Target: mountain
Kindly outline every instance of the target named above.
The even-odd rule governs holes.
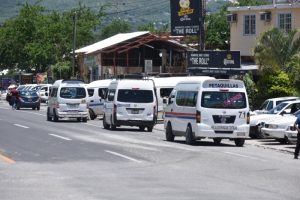
[[[151,22],[155,22],[157,26],[170,23],[170,0],[81,0],[82,3],[88,7],[94,10],[99,9],[101,6],[109,3],[111,5],[107,11],[108,14],[105,20],[107,22],[117,18],[123,19],[128,21],[131,25],[143,24]],[[69,0],[27,0],[28,3],[33,4],[37,3],[40,5],[44,6],[49,10],[61,12],[69,10],[78,7],[79,1]],[[18,12],[22,5],[26,1],[20,0],[0,0],[0,25],[6,20],[14,16],[18,15]],[[209,0],[207,8],[208,12],[213,12],[219,8],[222,5],[228,1],[224,0]]]

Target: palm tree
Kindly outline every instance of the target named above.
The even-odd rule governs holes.
[[[289,66],[289,63],[291,63],[291,59],[300,52],[300,31],[295,29],[289,32],[284,32],[277,28],[273,28],[263,33],[256,46],[254,50],[254,54],[255,58],[259,65],[261,70],[266,70],[271,73],[275,71],[281,70],[289,74],[292,70],[292,66]]]

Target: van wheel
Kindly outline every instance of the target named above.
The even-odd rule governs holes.
[[[220,145],[221,143],[222,138],[213,138],[214,144],[216,145]]]
[[[57,115],[55,110],[53,110],[53,120],[54,122],[58,122],[59,120],[58,116]]]
[[[174,137],[172,129],[171,123],[168,123],[166,129],[165,136],[166,134],[166,140],[172,142],[173,142],[175,137]]]
[[[234,140],[236,145],[236,146],[240,147],[244,147],[243,146],[245,142],[245,139],[242,138],[238,138]]]
[[[111,127],[109,126],[111,125],[107,124],[105,114],[103,117],[103,125],[104,129],[108,129]]]
[[[195,141],[194,134],[193,136],[192,130],[190,125],[188,125],[186,131],[186,144],[190,145],[194,145]]]
[[[148,126],[147,129],[148,132],[152,132],[153,128],[153,126]]]
[[[93,120],[97,118],[97,117],[91,109],[89,109],[89,111],[90,119]]]
[[[40,106],[39,107],[38,105],[37,110],[40,110]]]
[[[139,130],[144,131],[145,130],[145,126],[139,126]]]
[[[35,110],[37,108],[33,107],[32,106],[32,110]]]
[[[50,115],[50,109],[48,107],[47,112],[47,121],[52,121],[52,117]]]

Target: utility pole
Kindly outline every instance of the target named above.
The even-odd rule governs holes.
[[[199,51],[201,51],[205,50],[205,30],[204,26],[205,22],[205,18],[206,8],[205,10],[206,4],[206,0],[200,0],[200,18],[199,16],[200,24],[200,28],[199,45]]]
[[[74,79],[75,75],[75,56],[76,40],[76,34],[77,18],[77,14],[75,10],[73,17],[73,52],[72,67],[72,76]]]

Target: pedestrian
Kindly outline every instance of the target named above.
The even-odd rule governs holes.
[[[298,133],[297,134],[297,141],[295,150],[294,155],[294,159],[298,159],[300,148],[300,116],[298,116],[294,124],[294,126]]]

